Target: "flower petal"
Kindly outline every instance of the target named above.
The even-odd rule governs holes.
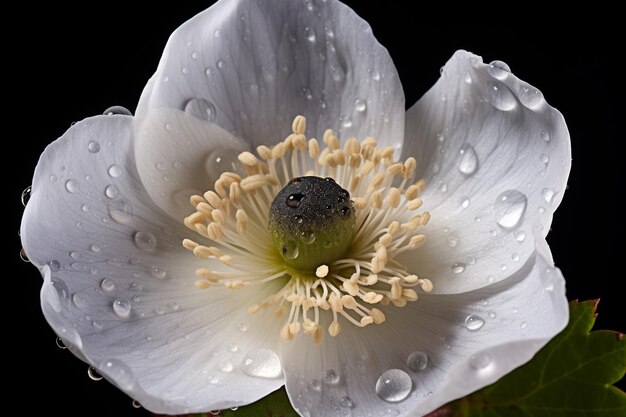
[[[571,157],[569,134],[562,115],[546,103],[541,92],[513,75],[504,63],[483,64],[481,57],[459,50],[442,69],[442,76],[432,89],[408,111],[404,156],[416,156],[421,176],[429,183],[423,194],[424,207],[431,212],[431,220],[425,231],[429,243],[413,257],[404,259],[411,270],[432,279],[435,292],[450,293],[466,291],[504,279],[520,268],[535,250],[534,236],[543,239],[549,230],[553,213],[561,201],[570,169]]]
[[[153,109],[146,114],[141,124],[136,124],[134,147],[138,172],[147,191],[154,202],[174,219],[179,221],[194,211],[189,201],[190,195],[201,195],[206,191],[213,188],[214,183],[223,171],[232,171],[238,166],[237,155],[248,148],[248,144],[227,132],[215,124],[204,121],[178,110],[170,109]]]
[[[277,289],[271,286],[233,292],[222,288],[199,290],[194,285],[196,268],[206,266],[182,248],[181,238],[186,229],[159,210],[145,192],[135,168],[132,144],[132,118],[124,116],[99,116],[78,123],[45,150],[35,171],[31,198],[26,207],[21,229],[22,242],[29,258],[42,272],[44,282],[41,293],[42,309],[50,325],[78,357],[94,366],[113,383],[153,412],[182,413],[234,406],[255,401],[282,385],[282,378],[262,379],[245,375],[240,364],[247,351],[260,347],[277,349],[276,336],[280,329],[275,321],[254,320],[246,311],[246,305],[257,302]],[[234,392],[231,387],[235,385],[242,388]]]
[[[375,136],[382,143],[400,148],[404,131],[404,96],[397,72],[386,49],[377,42],[369,25],[346,6],[335,0],[305,1],[235,0],[220,2],[188,21],[175,31],[169,40],[158,68],[143,93],[136,114],[141,124],[146,113],[155,108],[169,108],[180,109],[217,124],[254,145],[275,143],[289,134],[293,117],[299,114],[307,117],[307,137],[321,137],[326,128],[333,128],[342,138]]]
[[[333,417],[342,415],[351,407],[352,416],[379,415],[423,415],[452,400],[458,398],[489,384],[529,360],[547,341],[564,328],[569,317],[562,274],[539,255],[533,256],[517,275],[497,284],[462,294],[427,294],[403,308],[390,307],[384,311],[388,318],[384,324],[360,329],[346,324],[336,338],[327,338],[320,347],[303,337],[281,344],[281,353],[285,370],[287,391],[295,407],[301,415]],[[383,373],[392,369],[400,370],[378,383],[382,389],[376,390],[377,382]],[[420,371],[419,352],[427,354],[427,365]],[[408,376],[410,381],[403,392],[401,381]]]

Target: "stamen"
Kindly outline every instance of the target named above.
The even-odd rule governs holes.
[[[409,302],[418,302],[420,294],[432,291],[433,285],[429,279],[412,274],[398,261],[398,256],[406,251],[415,250],[425,244],[427,238],[419,230],[430,221],[430,212],[418,212],[423,203],[419,197],[425,185],[424,180],[415,181],[416,160],[394,161],[392,147],[379,149],[374,138],[346,140],[343,146],[332,130],[325,130],[322,141],[305,138],[306,118],[297,115],[292,124],[292,133],[272,147],[261,145],[256,148],[257,155],[247,151],[238,155],[238,172],[223,172],[211,191],[189,197],[194,211],[183,223],[199,236],[194,240],[184,239],[182,245],[206,264],[196,271],[195,287],[206,290],[219,285],[235,291],[273,281],[281,283],[280,289],[259,303],[247,307],[250,315],[268,310],[285,321],[280,333],[282,339],[291,340],[301,333],[312,336],[315,343],[321,343],[324,330],[321,319],[323,314],[330,315],[329,336],[337,337],[343,325],[362,327],[386,322],[384,308],[401,308]],[[350,193],[351,209],[355,211],[354,233],[345,252],[337,259],[313,261],[301,269],[298,263],[288,264],[273,245],[272,231],[267,229],[271,202],[292,179],[307,176],[330,178]],[[292,237],[296,246],[312,239],[308,233]]]

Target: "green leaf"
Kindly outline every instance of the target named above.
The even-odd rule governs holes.
[[[232,410],[224,410],[219,417],[300,417],[294,410],[290,403],[284,387],[263,398],[255,403],[245,406],[240,407],[234,411]]]
[[[626,341],[621,333],[609,331],[590,331],[595,321],[597,301],[574,302],[570,302],[570,321],[566,329],[542,349],[529,363],[507,375],[494,384],[464,398],[451,403],[432,413],[431,417],[588,417],[626,417],[626,394],[612,385],[624,376],[626,369]]]

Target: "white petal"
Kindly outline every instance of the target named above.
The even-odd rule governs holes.
[[[195,270],[203,264],[181,246],[181,237],[186,231],[179,222],[174,222],[154,205],[144,190],[134,165],[132,145],[132,118],[123,116],[99,116],[78,123],[44,152],[36,169],[32,187],[32,195],[24,214],[21,231],[23,245],[32,263],[40,268],[44,277],[41,298],[43,312],[56,333],[66,341],[76,355],[94,366],[113,383],[153,412],[179,413],[229,407],[255,401],[282,385],[281,377],[263,380],[244,375],[240,364],[243,356],[248,350],[258,347],[275,348],[279,326],[274,322],[248,316],[245,307],[274,291],[271,287],[234,292],[224,289],[199,290],[194,286]],[[232,386],[241,388],[233,393]]]
[[[334,0],[317,1],[265,0],[234,0],[220,2],[188,21],[175,31],[169,40],[158,68],[142,95],[136,114],[141,123],[149,109],[160,108],[187,109],[201,117],[214,122],[255,145],[276,143],[290,133],[292,118],[299,114],[307,117],[307,136],[321,137],[325,129],[332,128],[344,138],[374,136],[382,143],[400,148],[404,131],[404,95],[396,70],[388,53],[375,39],[369,25],[346,6]]]
[[[214,183],[223,171],[232,171],[238,166],[237,155],[242,151],[248,149],[248,144],[227,132],[215,124],[204,121],[179,110],[169,109],[153,109],[146,113],[142,123],[135,125],[135,137],[134,146],[138,172],[148,193],[154,202],[176,220],[180,220],[194,211],[188,198],[194,194],[201,195],[206,191],[213,188]]]
[[[387,321],[381,325],[359,329],[346,324],[336,338],[327,338],[322,346],[315,346],[306,337],[283,343],[281,349],[288,393],[294,405],[301,415],[333,417],[344,415],[347,410],[346,406],[352,404],[352,416],[380,415],[421,416],[452,400],[468,394],[495,381],[502,376],[529,360],[547,341],[564,328],[568,319],[568,307],[564,292],[564,281],[561,273],[538,255],[531,258],[526,266],[516,276],[495,285],[462,294],[428,294],[402,308],[390,307],[385,310]],[[409,376],[411,389],[406,399],[396,402],[385,401],[377,395],[376,386],[379,376],[391,369],[397,369]],[[424,352],[428,358],[427,366],[422,371],[407,362],[413,352]],[[474,314],[474,327],[480,327],[472,332],[465,325],[465,319]],[[340,378],[328,378],[332,369]]]
[[[538,90],[499,67],[506,64],[485,65],[480,57],[459,50],[443,68],[442,76],[432,89],[408,111],[404,156],[416,156],[421,174],[428,184],[423,196],[425,209],[431,212],[431,220],[425,231],[429,243],[413,257],[405,259],[412,271],[434,280],[434,291],[448,293],[467,291],[506,278],[521,267],[535,249],[534,234],[541,240],[548,233],[554,211],[561,201],[570,169],[571,157],[569,134],[562,115],[547,104]]]

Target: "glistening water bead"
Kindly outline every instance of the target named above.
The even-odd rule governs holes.
[[[355,211],[348,192],[339,185],[331,178],[324,178],[312,176],[294,178],[277,194],[271,205],[268,226],[275,246],[287,265],[304,273],[313,273],[319,265],[328,264],[342,257],[350,246],[355,226]]]

